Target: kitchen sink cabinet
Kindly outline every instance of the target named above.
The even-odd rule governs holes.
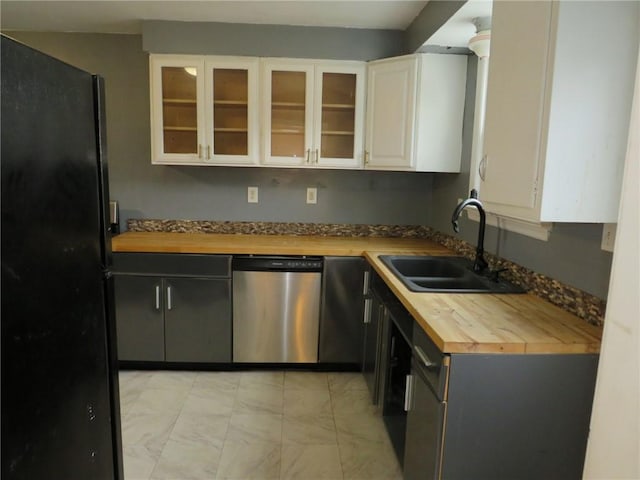
[[[230,256],[218,255],[141,254],[115,253],[114,260],[116,319],[119,357],[121,361],[158,362],[229,363],[231,359],[231,295]]]
[[[439,54],[415,54],[370,62],[368,68],[367,119],[365,149],[365,169],[443,172],[460,172],[462,141],[462,129],[466,83],[466,56]]]
[[[342,257],[324,256],[319,343],[319,363],[360,366],[362,355],[364,332],[363,316],[364,312],[364,279],[366,268],[366,261],[361,257]]]
[[[248,165],[257,164],[259,160],[258,87],[258,58],[181,55],[150,55],[151,95],[152,164],[208,165]]]
[[[334,62],[287,59],[264,59],[263,66],[264,165],[306,167],[357,168],[362,166],[363,147],[364,99],[365,64],[361,62]]]
[[[480,196],[487,211],[502,216],[533,222],[582,222],[603,223],[616,222],[623,166],[625,157],[638,44],[638,13],[640,8],[637,2],[531,2],[495,2],[492,17],[490,66],[488,79],[483,158],[479,164]],[[589,42],[586,52],[582,32],[598,32],[597,41]]]
[[[412,317],[378,275],[372,272],[370,295],[372,309],[366,331],[363,373],[372,394],[373,403],[378,405],[406,480],[421,479],[465,480],[471,478],[512,479],[581,479],[599,356],[591,353],[573,354],[491,354],[442,352]],[[398,370],[394,381],[394,370],[410,362],[403,391],[392,388],[394,384],[403,384],[402,371]],[[410,345],[410,359],[400,354],[400,347],[406,343]],[[405,416],[398,406],[404,404]]]

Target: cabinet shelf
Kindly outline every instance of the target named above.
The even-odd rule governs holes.
[[[354,135],[354,131],[330,131],[326,130],[321,132],[322,135],[326,135],[343,136],[352,136]]]
[[[193,132],[197,132],[197,127],[191,127],[171,126],[164,126],[163,129],[165,131],[174,131]]]
[[[249,129],[245,128],[214,128],[214,132],[217,133],[247,133]]]
[[[196,99],[191,99],[171,98],[163,98],[163,104],[174,105],[191,105],[195,106],[197,102]]]
[[[305,104],[301,102],[272,102],[271,104],[272,108],[283,109],[303,109],[305,108]]]
[[[217,100],[212,103],[216,106],[229,107],[243,107],[247,109],[248,105],[247,101],[237,100]]]
[[[272,129],[271,132],[273,134],[305,134],[304,129]]]
[[[323,109],[332,110],[354,110],[356,106],[354,104],[332,103],[325,103],[321,105]]]

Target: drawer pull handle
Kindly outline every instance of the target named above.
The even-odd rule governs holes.
[[[168,310],[171,310],[172,308],[172,301],[171,290],[171,286],[168,286],[167,289],[167,306]]]
[[[368,298],[366,300],[365,298],[364,312],[364,316],[363,323],[368,324],[371,322],[371,303],[372,299]]]
[[[155,287],[155,308],[156,310],[160,310],[160,287],[161,286],[157,285]]]
[[[368,292],[369,290],[370,274],[370,273],[367,269],[364,273],[363,284],[363,293],[365,296]]]
[[[431,360],[429,358],[419,346],[415,346],[415,353],[426,368],[432,368],[436,366],[437,364]]]
[[[407,413],[411,408],[412,404],[413,390],[413,375],[407,375],[406,378],[405,394],[404,401],[404,409]]]

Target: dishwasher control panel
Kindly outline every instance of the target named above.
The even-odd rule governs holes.
[[[323,265],[323,257],[280,256],[233,256],[232,269],[235,271],[290,271],[313,272],[318,272],[322,271]]]

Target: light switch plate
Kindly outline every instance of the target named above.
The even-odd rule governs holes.
[[[309,204],[317,204],[317,188],[313,187],[309,187],[308,189],[307,187],[306,203]]]
[[[247,199],[248,203],[258,203],[258,187],[256,186],[249,186],[247,192]]]

